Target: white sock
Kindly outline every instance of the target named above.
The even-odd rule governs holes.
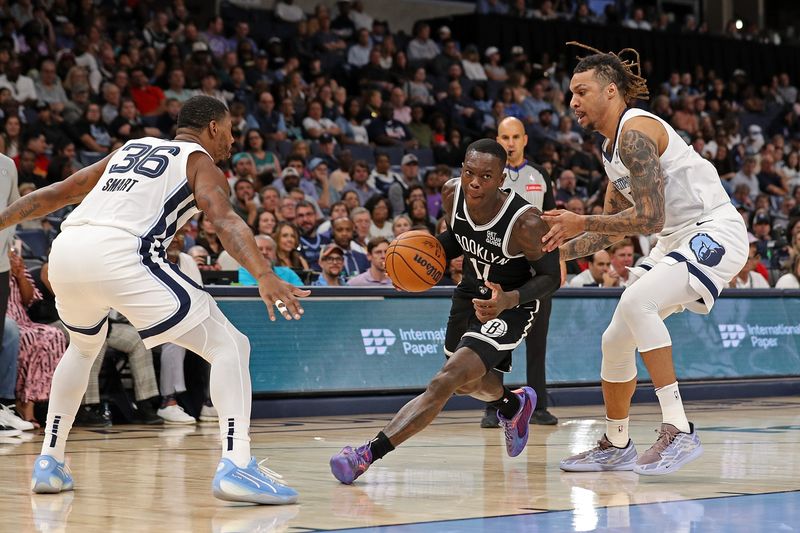
[[[237,417],[224,418],[220,415],[219,422],[222,440],[222,457],[230,460],[238,467],[245,468],[249,463],[251,459],[249,432],[249,419],[244,419]]]
[[[629,433],[628,429],[629,425],[629,417],[622,419],[615,420],[607,417],[607,425],[606,436],[613,445],[618,448],[623,448],[627,447],[629,440]]]
[[[662,412],[662,422],[674,425],[680,431],[686,433],[690,433],[690,427],[683,407],[681,398],[678,387],[677,381],[669,385],[655,389],[656,394],[658,398]]]
[[[52,409],[48,414],[41,454],[51,456],[59,462],[64,462],[66,442],[74,420],[74,416],[53,413]]]

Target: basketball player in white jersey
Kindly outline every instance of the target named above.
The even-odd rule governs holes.
[[[279,481],[280,477],[250,457],[249,433],[251,394],[248,339],[227,320],[210,296],[166,259],[166,248],[177,230],[200,210],[213,223],[226,250],[259,281],[259,290],[271,320],[275,320],[273,304],[287,320],[301,318],[302,310],[296,298],[309,294],[279,280],[257,248],[252,232],[230,206],[228,181],[215,163],[229,158],[232,144],[231,119],[226,106],[210,96],[196,96],[186,101],[178,117],[176,137],[172,142],[149,137],[130,141],[109,156],[62,181],[25,196],[0,213],[0,228],[47,214],[69,204],[81,203],[63,223],[50,253],[50,277],[60,317],[70,332],[70,343],[54,374],[42,453],[35,461],[31,489],[38,493],[55,493],[73,489],[73,480],[64,460],[65,443],[87,384],[90,369],[107,335],[107,315],[112,308],[126,316],[139,332],[147,348],[169,341],[201,355],[211,363],[210,394],[219,414],[223,453],[212,484],[214,496],[226,500],[268,504],[294,503],[298,493]]]
[[[616,54],[597,52],[579,61],[571,81],[571,106],[580,125],[588,131],[597,131],[604,136],[604,162],[609,181],[603,215],[585,216],[559,210],[544,217],[552,228],[543,240],[547,251],[560,245],[561,258],[567,260],[592,254],[631,234],[656,234],[659,241],[639,267],[630,269],[634,281],[626,288],[603,338],[601,375],[608,429],[596,448],[561,461],[562,470],[573,471],[631,470],[644,475],[670,474],[702,454],[701,442],[684,412],[674,369],[670,336],[663,319],[685,309],[707,315],[720,292],[748,260],[748,242],[745,226],[722,186],[716,169],[682,140],[670,125],[651,113],[628,107],[630,100],[647,96],[646,81],[632,69],[638,66],[638,53],[635,61],[622,61]],[[639,456],[628,436],[628,412],[636,384],[635,349],[640,352],[651,377],[662,410],[662,423],[656,444]]]

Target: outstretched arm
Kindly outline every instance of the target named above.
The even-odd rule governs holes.
[[[43,217],[65,206],[81,202],[97,183],[104,172],[113,152],[101,160],[76,172],[64,180],[34,191],[20,198],[13,203],[0,213],[0,230],[27,220]]]
[[[300,319],[303,311],[296,297],[308,296],[309,292],[292,286],[278,279],[268,262],[258,249],[252,232],[243,220],[235,213],[229,200],[229,190],[226,178],[219,168],[204,154],[198,152],[190,157],[188,175],[198,208],[203,211],[208,219],[214,226],[225,250],[257,280],[261,296],[267,305],[268,312],[271,320],[276,320],[272,306],[281,300],[287,307],[278,309],[287,320]]]
[[[631,129],[623,133],[620,142],[619,151],[621,160],[630,173],[629,177],[631,192],[636,204],[614,215],[591,215],[586,217],[584,226],[586,231],[601,233],[605,235],[632,234],[651,234],[660,232],[663,228],[665,217],[664,180],[661,170],[656,142],[641,131]]]
[[[560,255],[563,262],[590,255],[606,248],[623,239],[625,235],[605,235],[598,233],[586,232],[560,246]],[[612,183],[609,182],[605,197],[604,208],[604,214],[613,214],[621,212],[630,207],[630,204],[624,196],[616,190]]]
[[[663,228],[665,216],[664,181],[659,160],[659,153],[663,153],[668,141],[666,131],[660,123],[650,119],[637,117],[625,126],[618,141],[620,158],[629,171],[629,179],[631,191],[635,204],[615,214],[581,216],[564,211],[551,212],[542,216],[551,228],[543,240],[546,250],[552,250],[559,246],[566,240],[585,231],[611,236],[616,235],[646,234],[659,233]]]

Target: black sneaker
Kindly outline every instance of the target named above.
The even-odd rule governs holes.
[[[531,424],[542,425],[557,425],[559,420],[546,409],[536,409],[533,413],[530,420]]]
[[[108,427],[112,425],[111,417],[106,415],[100,404],[90,404],[88,405],[81,405],[75,417],[74,424],[72,425],[79,427]]]
[[[487,406],[484,413],[480,423],[480,428],[500,428],[500,423],[497,414],[497,409]]]
[[[138,422],[147,425],[160,425],[164,423],[163,419],[157,415],[156,411],[153,406],[152,399],[147,399],[136,402]]]

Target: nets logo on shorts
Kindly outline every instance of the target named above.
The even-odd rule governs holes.
[[[727,348],[731,347],[735,348],[739,346],[742,340],[746,337],[747,333],[745,328],[738,324],[719,324],[718,327],[722,340],[723,346]]]
[[[389,347],[395,344],[396,340],[395,334],[391,330],[385,329],[361,329],[362,341],[367,355],[372,355],[376,354],[380,355],[384,355]]]
[[[508,330],[507,324],[504,320],[500,319],[493,319],[486,323],[481,327],[481,333],[488,337],[495,338],[503,336]]]

